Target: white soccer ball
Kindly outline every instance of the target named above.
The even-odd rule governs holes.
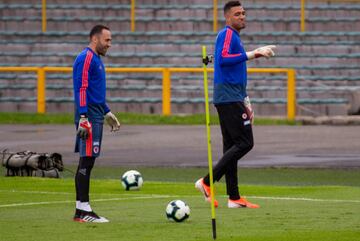
[[[121,182],[125,190],[138,190],[142,187],[143,183],[143,179],[141,173],[135,170],[129,170],[122,175]]]
[[[190,209],[189,207],[184,201],[180,200],[174,200],[170,202],[169,203],[166,208],[166,215],[168,219],[172,221],[181,222],[185,220],[189,217],[190,213]]]

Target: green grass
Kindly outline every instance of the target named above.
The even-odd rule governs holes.
[[[270,185],[293,186],[316,185],[332,185],[355,186],[360,186],[360,169],[326,169],[282,168],[239,168],[238,172],[240,181],[244,184],[255,185]],[[119,167],[112,167],[97,165],[92,172],[92,178],[99,179],[116,179],[120,178],[121,174],[128,170],[133,169],[140,170],[145,179],[153,181],[168,182],[195,182],[197,177],[205,175],[208,171],[208,169],[204,167],[192,168],[187,167],[185,168],[178,167],[174,168],[168,167],[141,167],[137,166]],[[61,174],[66,178],[72,178],[73,174],[70,172],[75,172],[76,168],[75,166],[67,166],[66,168],[71,171],[65,171]]]
[[[154,114],[147,114],[125,113],[118,113],[116,114],[122,124],[131,125],[203,125],[205,122],[205,114],[181,115],[177,115],[165,116]],[[58,114],[50,113],[43,114],[31,113],[18,113],[0,112],[0,124],[73,124],[73,114],[67,113]],[[294,121],[290,121],[281,118],[277,119],[269,118],[255,118],[255,125],[298,125],[301,123]],[[218,118],[216,115],[212,115],[210,120],[212,124],[219,124]]]
[[[68,172],[63,179],[52,179],[17,177],[18,178],[0,177],[0,240],[37,240],[109,240],[146,241],[211,240],[211,223],[210,208],[193,186],[193,181],[206,172],[206,169],[196,168],[136,168],[143,174],[145,181],[143,188],[139,191],[123,191],[118,177],[128,168],[112,168],[96,166],[91,184],[91,197],[93,209],[112,221],[107,224],[79,224],[71,221],[74,209],[74,180]],[[356,241],[360,234],[360,205],[359,170],[316,170],[294,169],[240,169],[240,190],[248,199],[261,205],[261,209],[226,209],[225,184],[216,183],[216,192],[220,205],[216,212],[218,240],[244,240],[265,241],[269,240],[314,241]],[[190,219],[182,223],[169,222],[165,216],[165,206],[173,199],[185,200],[191,208]]]

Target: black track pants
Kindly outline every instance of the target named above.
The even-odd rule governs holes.
[[[227,191],[229,198],[235,200],[240,198],[238,187],[237,166],[238,160],[248,153],[254,146],[253,136],[251,123],[245,107],[242,102],[233,103],[220,105],[216,105],[220,122],[223,140],[223,156],[213,168],[213,173],[214,181],[219,181],[225,174]],[[205,183],[209,185],[209,174],[203,178]]]

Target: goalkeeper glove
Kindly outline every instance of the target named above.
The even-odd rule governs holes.
[[[246,96],[244,100],[244,104],[246,108],[247,113],[252,124],[253,124],[254,120],[254,112],[252,108],[249,96]]]
[[[105,120],[108,125],[110,126],[111,130],[111,132],[115,131],[114,132],[119,130],[120,128],[120,124],[118,120],[115,115],[111,112],[108,112],[105,116]]]
[[[251,60],[256,58],[263,57],[269,58],[275,56],[274,49],[277,47],[274,45],[268,45],[256,49],[250,52],[246,52],[248,59]]]
[[[77,134],[81,139],[86,140],[89,136],[91,134],[92,128],[91,124],[88,120],[88,119],[85,115],[81,115],[80,118],[78,127]]]

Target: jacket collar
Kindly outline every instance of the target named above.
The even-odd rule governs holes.
[[[226,28],[230,29],[239,36],[239,32],[233,28],[228,25],[226,25]]]

